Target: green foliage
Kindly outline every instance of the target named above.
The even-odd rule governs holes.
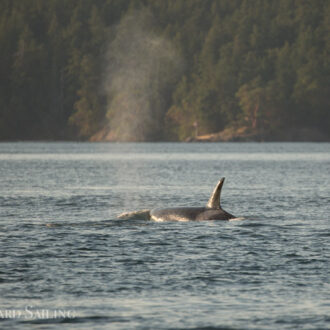
[[[31,139],[86,139],[104,128],[111,129],[117,140],[182,140],[190,136],[215,132],[225,128],[243,125],[257,132],[278,134],[291,128],[315,127],[326,134],[330,131],[330,99],[329,95],[330,57],[330,0],[220,0],[83,0],[1,0],[0,5],[0,140]]]

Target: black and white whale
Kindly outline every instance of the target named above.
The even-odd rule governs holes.
[[[210,220],[228,220],[236,218],[235,216],[227,212],[221,208],[220,199],[221,191],[225,178],[221,178],[217,184],[206,206],[202,207],[189,207],[167,208],[147,210],[140,211],[128,213],[125,213],[119,216],[119,218],[124,219],[136,218],[139,219],[149,219],[157,221],[186,221],[193,220],[197,221]]]

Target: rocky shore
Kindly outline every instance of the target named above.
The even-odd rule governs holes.
[[[238,128],[227,128],[220,132],[204,135],[200,135],[193,137],[187,138],[185,142],[330,142],[330,136],[326,134],[315,128],[289,128],[280,132],[275,132],[277,133],[258,130],[260,131],[253,130],[247,127],[242,127]]]
[[[219,132],[210,134],[193,136],[181,142],[330,142],[330,136],[321,131],[316,128],[288,128],[277,133],[258,130],[253,130],[245,126],[237,128],[227,128]],[[106,127],[90,137],[89,141],[94,142],[124,142],[123,140],[119,140],[113,132],[107,127]],[[137,141],[124,141],[127,142],[139,142]]]

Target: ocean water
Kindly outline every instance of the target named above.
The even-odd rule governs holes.
[[[102,143],[0,143],[0,328],[6,328],[133,329],[330,329],[330,143],[221,143],[205,144],[153,143],[130,144]],[[227,177],[222,192],[222,208],[238,217],[245,217],[240,221],[171,222],[158,223],[146,220],[118,220],[117,216],[123,212],[160,207],[179,206],[203,206],[221,176]]]

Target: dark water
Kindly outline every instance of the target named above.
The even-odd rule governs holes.
[[[68,328],[153,329],[330,329],[330,229],[330,144],[111,144],[47,143],[1,143],[0,148],[0,263],[0,327]],[[205,204],[218,179],[223,176],[227,177],[222,194],[222,206],[229,212],[247,219],[242,221],[172,222],[157,223],[144,220],[116,220],[117,215],[125,211],[166,206],[196,206]]]

